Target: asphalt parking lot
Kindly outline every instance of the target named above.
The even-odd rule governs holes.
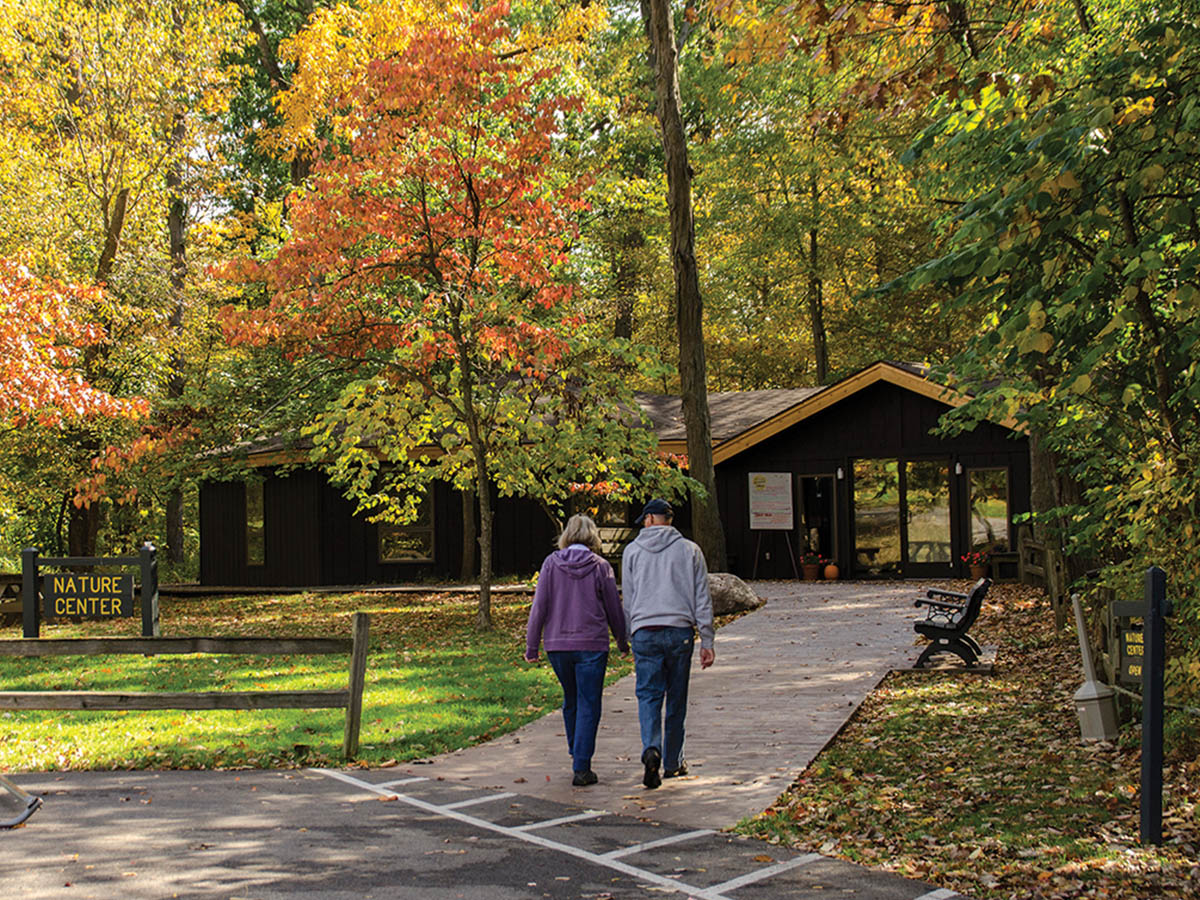
[[[0,832],[0,874],[7,894],[24,900],[206,898],[237,900],[388,898],[443,900],[447,898],[638,898],[669,895],[709,900],[854,897],[858,900],[943,900],[953,893],[813,854],[798,853],[710,829],[692,829],[448,781],[412,776],[396,778],[393,770],[292,770],[294,771],[63,773],[15,777],[21,788],[43,797],[46,804],[22,827]]]

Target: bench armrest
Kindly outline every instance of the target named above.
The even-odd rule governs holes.
[[[939,610],[961,611],[966,607],[962,604],[949,603],[930,599],[919,599],[914,602],[915,607],[927,606]]]
[[[933,588],[927,590],[926,596],[931,599],[937,597],[956,598],[954,599],[961,601],[964,606],[969,597],[969,593],[963,593]]]

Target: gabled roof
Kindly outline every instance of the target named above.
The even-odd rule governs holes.
[[[914,364],[882,361],[861,370],[834,384],[822,387],[711,394],[709,398],[714,464],[720,463],[866,388],[879,383],[890,383],[954,407],[962,406],[970,398],[926,379],[928,367]],[[657,395],[639,395],[638,400],[651,417],[664,449],[680,452],[686,452],[686,439],[681,416],[679,399]],[[1016,421],[1009,419],[998,424],[1013,429],[1018,427]],[[657,398],[649,407],[644,398]]]

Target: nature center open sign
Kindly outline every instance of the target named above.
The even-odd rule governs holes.
[[[133,600],[134,578],[132,574],[110,575],[65,573],[67,574],[45,574],[43,582],[43,605],[45,617],[80,616],[94,618],[110,618],[131,616],[135,615]]]

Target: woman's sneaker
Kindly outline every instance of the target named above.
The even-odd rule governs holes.
[[[671,778],[685,776],[688,774],[688,769],[686,761],[681,760],[678,766],[674,768],[663,769],[663,778]]]
[[[661,778],[659,772],[659,767],[661,763],[661,754],[657,747],[647,747],[642,756],[642,761],[644,768],[643,785],[650,790],[659,787],[661,783]]]

